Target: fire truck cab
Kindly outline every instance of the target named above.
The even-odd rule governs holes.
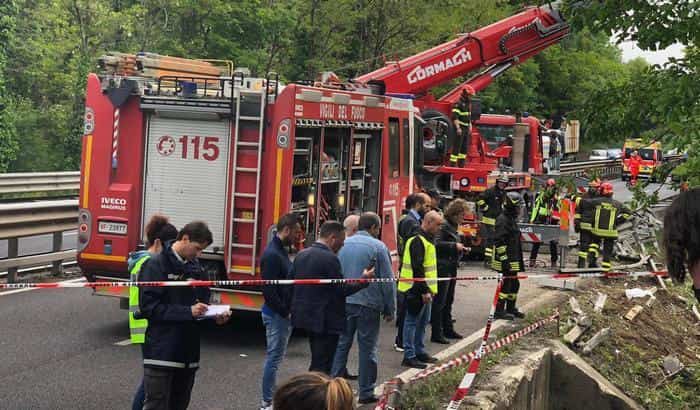
[[[284,85],[272,77],[255,79],[236,72],[232,77],[215,79],[190,77],[123,77],[92,74],[88,76],[80,194],[78,263],[90,281],[127,280],[127,255],[142,246],[145,224],[153,213],[165,214],[178,229],[193,220],[205,220],[213,234],[213,242],[200,257],[211,279],[259,279],[259,257],[273,234],[277,218],[291,211],[299,216],[305,233],[297,248],[313,243],[321,224],[327,220],[342,220],[346,215],[370,210],[380,215],[383,223],[381,238],[388,246],[396,263],[396,226],[404,201],[414,185],[413,176],[414,107],[411,100],[370,94],[360,91],[336,90],[296,84]],[[236,289],[213,288],[213,302],[230,304],[234,309],[259,310],[263,300],[259,289],[247,287]],[[97,287],[96,294],[127,298],[126,288]]]

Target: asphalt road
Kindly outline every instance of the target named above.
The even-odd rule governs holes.
[[[40,290],[4,295],[0,292],[0,351],[3,356],[3,364],[0,368],[0,409],[127,409],[142,375],[139,347],[115,344],[129,339],[126,311],[120,310],[116,299],[93,296],[88,289],[61,289],[57,290]],[[258,314],[237,313],[230,324],[222,328],[206,325],[202,333],[202,358],[192,399],[191,409],[257,409],[265,346],[264,331]],[[467,336],[484,326],[493,294],[494,282],[462,282],[458,286],[455,310],[458,331]],[[400,364],[402,356],[392,348],[395,332],[394,324],[383,323],[380,338],[380,380],[385,381],[405,370]],[[304,336],[295,333],[291,340],[288,353],[279,373],[280,381],[307,370],[310,358],[308,343]],[[520,300],[523,304],[543,292],[531,283],[523,283]],[[354,348],[350,356],[349,368],[355,373],[357,368],[357,353]],[[434,354],[445,346],[428,343],[429,350]],[[470,271],[477,272],[481,270],[476,262]]]

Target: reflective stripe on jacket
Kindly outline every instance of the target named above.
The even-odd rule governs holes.
[[[130,337],[132,344],[144,344],[146,332],[148,325],[148,320],[137,318],[140,317],[139,298],[139,289],[136,285],[129,287],[129,319]],[[150,254],[145,254],[138,259],[130,271],[130,279],[133,283],[138,281],[138,275],[142,266],[151,256]]]

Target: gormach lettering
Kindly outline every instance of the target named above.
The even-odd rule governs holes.
[[[470,52],[464,47],[451,57],[434,64],[430,65],[425,68],[419,65],[408,74],[407,79],[409,84],[413,84],[455,67],[472,60]]]

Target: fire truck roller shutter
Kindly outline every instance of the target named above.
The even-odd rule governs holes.
[[[227,207],[226,194],[230,137],[230,122],[226,120],[198,120],[162,117],[151,114],[148,124],[143,219],[147,220],[153,213],[162,213],[168,216],[173,224],[179,228],[192,221],[199,220],[207,223],[213,235],[213,243],[206,251],[215,251],[224,249],[225,213]]]

